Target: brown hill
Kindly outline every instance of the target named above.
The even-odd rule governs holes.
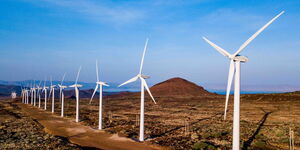
[[[189,96],[187,97],[201,96],[212,95],[216,95],[213,93],[211,93],[204,89],[203,87],[199,86],[196,84],[181,78],[177,77],[176,78],[172,78],[157,84],[151,87],[150,90],[155,97],[177,96],[184,97]]]

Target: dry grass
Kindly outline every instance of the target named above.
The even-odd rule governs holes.
[[[212,148],[231,149],[231,143],[233,99],[230,100],[229,107],[228,117],[226,121],[223,120],[224,101],[225,96],[219,95],[211,96],[188,98],[157,98],[158,103],[156,106],[148,97],[145,101],[145,136],[148,142],[170,147],[172,149],[197,149],[197,146],[208,146],[208,148]],[[295,133],[295,144],[298,149],[300,145],[300,118],[300,94],[285,94],[264,94],[242,95],[241,98],[241,144],[244,149],[288,149],[288,139],[289,127],[292,127]],[[118,133],[137,140],[139,128],[136,123],[137,116],[140,110],[140,101],[139,97],[125,97],[121,98],[104,98],[104,127],[107,132]],[[80,120],[87,125],[97,128],[98,124],[98,103],[96,98],[90,106],[87,99],[81,99],[80,104]],[[75,99],[65,100],[66,117],[75,118]],[[60,104],[56,101],[56,112],[58,116],[60,112]],[[189,125],[189,133],[187,133],[185,128],[187,122]],[[49,101],[48,108],[48,112],[51,105]]]

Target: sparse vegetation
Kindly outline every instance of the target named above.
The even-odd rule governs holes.
[[[190,98],[157,98],[158,104],[154,105],[147,96],[145,102],[145,132],[146,142],[168,147],[172,149],[231,149],[232,133],[232,103],[229,103],[228,119],[223,120],[224,95],[212,95],[206,96]],[[290,125],[294,125],[295,137],[295,147],[299,148],[300,120],[294,119],[300,115],[300,94],[253,94],[251,95],[243,95],[241,102],[241,147],[245,149],[288,149],[288,129]],[[104,98],[104,123],[105,131],[112,133],[118,133],[134,139],[138,139],[139,128],[138,124],[139,104],[140,100],[138,95],[125,97]],[[96,129],[98,126],[98,105],[96,100],[92,105],[88,105],[88,99],[81,99],[80,104],[80,114],[81,122]],[[75,101],[72,99],[66,99],[66,111],[65,115],[69,118],[75,118]],[[57,115],[59,115],[60,105],[59,101],[56,101]],[[290,108],[284,107],[290,103]],[[189,116],[189,121],[183,121]],[[271,112],[269,115],[265,114]]]

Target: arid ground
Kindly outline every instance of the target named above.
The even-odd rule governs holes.
[[[228,117],[225,122],[223,119],[224,103],[225,95],[208,95],[208,96],[172,98],[160,97],[156,97],[157,102],[156,106],[147,96],[145,106],[145,132],[146,142],[155,144],[167,147],[171,149],[231,149],[232,125],[232,105],[233,99],[230,99]],[[241,145],[243,149],[288,149],[289,143],[289,128],[292,128],[295,133],[295,142],[296,148],[300,148],[300,122],[299,118],[300,114],[300,92],[295,93],[273,94],[250,94],[241,96]],[[134,96],[123,96],[110,98],[108,97],[104,98],[104,122],[105,132],[114,133],[134,139],[138,138],[139,125],[138,125],[140,100],[138,95]],[[10,147],[17,146],[29,137],[33,141],[38,139],[31,138],[36,131],[50,138],[46,139],[41,139],[41,141],[51,142],[48,146],[55,148],[60,146],[81,148],[66,142],[61,143],[60,139],[39,131],[41,127],[35,127],[33,131],[28,128],[24,131],[22,127],[29,126],[33,124],[39,125],[30,119],[30,116],[22,116],[22,112],[17,112],[21,119],[14,119],[20,122],[14,131],[15,136],[7,136],[7,130],[16,123],[13,119],[10,122],[2,118],[3,115],[13,115],[7,112],[5,105],[9,102],[1,102],[1,118],[0,138],[1,142],[0,147],[5,148],[8,143]],[[91,105],[88,104],[89,99],[81,99],[80,104],[80,119],[82,123],[96,129],[98,124],[98,102],[95,98]],[[75,118],[75,99],[67,99],[65,102],[66,117],[71,119]],[[55,115],[60,115],[60,103],[57,99],[56,104],[56,111]],[[19,132],[24,132],[28,135],[23,138],[19,138]],[[20,142],[14,143],[15,137]],[[50,109],[50,101],[48,105]],[[14,102],[9,105],[14,105]],[[29,147],[35,145],[28,145]]]

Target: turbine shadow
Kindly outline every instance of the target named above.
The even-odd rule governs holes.
[[[243,146],[243,150],[247,150],[250,146],[258,133],[259,133],[265,122],[270,114],[274,112],[270,111],[272,112],[266,112],[262,109],[265,113],[263,117],[262,118],[258,123],[259,124],[256,130],[253,134],[248,140],[244,142]]]

